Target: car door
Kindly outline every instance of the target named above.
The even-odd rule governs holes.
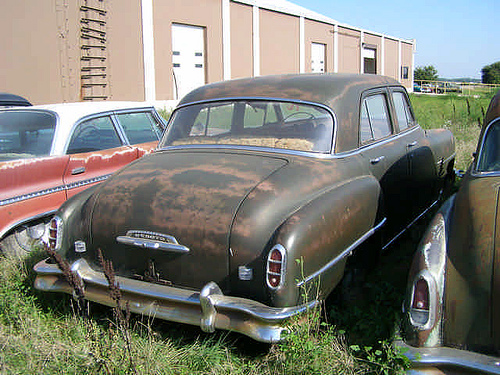
[[[126,142],[117,130],[111,114],[86,119],[78,123],[75,127],[68,144],[66,153],[70,156],[67,168],[63,178],[66,188],[66,193],[68,198],[85,189],[94,184],[101,182],[118,169],[128,164],[137,158],[137,149],[126,144]]]
[[[409,181],[409,169],[408,160],[406,155],[407,145],[396,135],[396,131],[391,114],[389,103],[389,93],[386,89],[367,92],[362,98],[360,112],[360,128],[359,133],[361,153],[372,173],[379,181],[382,189],[383,199],[383,214],[387,219],[385,227],[386,243],[401,231],[410,218],[410,214],[407,209],[411,196],[407,188]]]
[[[424,131],[417,125],[406,93],[401,89],[393,89],[391,92],[391,97],[394,110],[394,115],[401,140],[406,146],[406,151],[408,162],[408,166],[409,180],[408,187],[411,198],[411,219],[415,219],[429,207],[434,202],[438,195],[439,186],[436,171],[436,166],[433,154]]]

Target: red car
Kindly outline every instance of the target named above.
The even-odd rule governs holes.
[[[143,103],[117,102],[86,103],[82,102],[13,108],[0,110],[0,248],[4,253],[21,255],[30,249],[35,242],[46,240],[46,224],[55,210],[70,197],[88,187],[106,179],[113,172],[154,149],[165,127],[164,121],[154,108]]]

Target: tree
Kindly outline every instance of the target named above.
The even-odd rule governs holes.
[[[434,66],[430,65],[429,66],[419,67],[416,68],[414,74],[414,80],[423,80],[434,81],[438,79],[438,74],[437,70]]]
[[[500,61],[487,66],[483,67],[481,71],[482,73],[482,83],[489,84],[500,84]]]

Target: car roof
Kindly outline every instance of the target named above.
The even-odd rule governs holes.
[[[104,101],[102,102],[85,102],[63,103],[52,104],[23,107],[0,109],[0,112],[9,111],[42,111],[54,113],[57,118],[57,128],[51,154],[58,155],[63,153],[64,146],[73,129],[73,125],[82,119],[93,115],[97,115],[119,110],[125,110],[129,109],[133,110],[152,109],[153,106],[145,102],[113,101]]]
[[[26,99],[18,95],[2,92],[0,92],[0,108],[4,106],[31,106],[31,103]]]
[[[206,85],[194,90],[188,94],[180,101],[179,106],[192,102],[226,98],[248,97],[271,98],[279,98],[309,101],[325,105],[334,108],[339,97],[345,96],[352,92],[359,93],[368,89],[379,86],[396,85],[402,85],[392,78],[370,74],[347,74],[338,73],[334,74],[300,74],[265,76],[232,80]]]
[[[370,74],[352,74],[334,73],[332,74],[301,74],[266,76],[225,81],[204,86],[194,90],[188,94],[180,101],[179,106],[187,105],[191,103],[221,99],[252,98],[264,99],[268,98],[307,101],[327,106],[333,111],[336,117],[337,139],[336,148],[337,152],[352,150],[358,145],[358,135],[354,128],[359,117],[360,99],[363,93],[367,90],[381,87],[394,86],[404,88],[399,82],[389,77]]]

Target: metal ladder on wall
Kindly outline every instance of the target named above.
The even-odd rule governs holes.
[[[81,84],[81,99],[86,101],[101,100],[106,100],[109,96],[109,85],[107,71],[107,53],[106,24],[107,12],[105,8],[105,0],[82,0],[80,8],[80,38],[81,60],[80,76]]]

